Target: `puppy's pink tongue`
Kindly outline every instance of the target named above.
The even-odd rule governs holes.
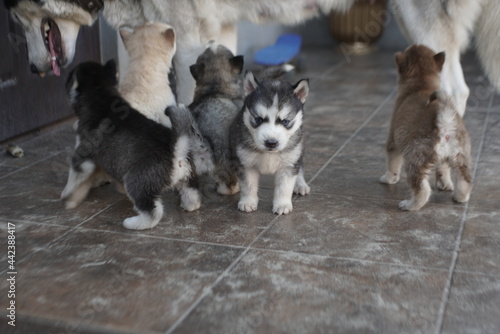
[[[56,52],[54,48],[54,37],[53,30],[52,28],[49,32],[49,37],[48,35],[49,42],[49,46],[51,58],[51,62],[52,70],[55,76],[60,76],[60,67],[57,61],[57,56]]]

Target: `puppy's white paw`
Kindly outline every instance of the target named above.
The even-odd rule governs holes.
[[[452,182],[442,179],[438,179],[436,183],[437,184],[437,188],[442,191],[452,191],[454,190],[454,186]]]
[[[241,198],[238,204],[238,208],[240,211],[247,212],[252,212],[257,210],[258,204],[258,199],[254,198]]]
[[[421,208],[414,204],[412,200],[404,200],[399,203],[399,207],[401,210],[408,211],[415,211],[420,209]]]
[[[69,200],[65,202],[65,209],[67,209],[67,210],[76,208],[80,203],[79,203],[75,201],[74,201]]]
[[[201,205],[201,198],[200,194],[198,190],[193,188],[186,188],[181,191],[181,200],[180,207],[187,211],[193,211],[199,209]]]
[[[136,230],[140,230],[149,229],[157,225],[158,222],[154,222],[152,219],[148,219],[143,215],[139,215],[137,216],[128,218],[123,221],[123,226],[128,229]]]
[[[289,202],[284,202],[278,203],[273,205],[273,213],[280,215],[289,213],[293,210],[293,206],[291,201],[287,201]]]
[[[391,172],[385,172],[387,173],[380,177],[379,182],[385,184],[394,184],[398,182],[399,180],[399,174],[389,173]]]
[[[470,195],[471,194],[455,193],[453,195],[453,200],[459,203],[464,203],[468,201],[469,201]]]
[[[304,196],[309,194],[310,192],[310,187],[305,183],[301,183],[303,184],[296,184],[294,188],[294,193],[297,194]]]
[[[217,189],[218,194],[223,195],[231,195],[235,194],[239,192],[239,185],[237,184],[233,186],[230,188],[224,183],[219,183]]]

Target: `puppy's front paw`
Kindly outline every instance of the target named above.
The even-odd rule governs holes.
[[[454,193],[453,196],[453,200],[459,203],[464,203],[468,201],[470,197],[470,194],[456,193]]]
[[[441,178],[442,179],[438,179],[436,183],[437,184],[437,188],[442,191],[452,191],[454,190],[454,186],[450,179],[450,181],[445,180]]]
[[[297,194],[304,196],[309,194],[310,192],[310,187],[305,183],[301,183],[303,184],[296,184],[294,188],[294,193]]]
[[[79,203],[75,201],[74,201],[69,200],[65,202],[65,209],[69,210],[72,209],[76,208],[80,203]]]
[[[391,172],[387,172],[382,176],[380,177],[379,182],[385,184],[394,184],[398,182],[399,180],[399,174],[389,173]]]
[[[417,206],[412,202],[414,201],[410,200],[404,200],[399,203],[399,207],[401,210],[408,211],[415,211],[421,208]]]
[[[201,205],[201,198],[200,194],[198,190],[193,188],[186,188],[181,191],[181,200],[180,207],[187,211],[193,211],[199,209]]]
[[[287,202],[277,203],[273,205],[273,213],[280,215],[289,213],[293,210],[293,206],[291,201],[289,201]]]
[[[241,198],[238,204],[238,208],[240,211],[247,212],[252,212],[257,210],[258,203],[258,199],[250,198]]]

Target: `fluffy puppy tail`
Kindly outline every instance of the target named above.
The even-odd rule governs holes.
[[[179,106],[174,105],[170,106],[166,109],[165,114],[171,119],[172,125],[172,129],[176,134],[179,137],[184,135],[189,137],[190,141],[190,153],[195,169],[197,175],[202,175],[211,172],[214,168],[211,150],[209,145],[202,134],[190,110],[184,105],[180,104]]]
[[[494,85],[498,92],[500,92],[500,44],[498,40],[500,36],[500,1],[491,0],[486,2],[477,23],[476,30],[476,44],[477,50],[482,66],[490,81]]]
[[[260,72],[259,77],[261,80],[272,79],[276,79],[289,72],[295,69],[296,68],[292,65],[288,64],[281,64],[283,65],[271,66],[267,67],[263,69],[261,73]]]
[[[186,135],[191,136],[194,132],[193,125],[198,129],[193,117],[191,113],[187,107],[182,104],[178,105],[172,105],[168,107],[165,111],[165,115],[169,117],[172,123],[172,129],[176,134],[177,136]]]

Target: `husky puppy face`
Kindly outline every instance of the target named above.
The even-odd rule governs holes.
[[[287,148],[290,138],[301,128],[303,120],[303,107],[309,92],[309,84],[307,79],[301,80],[294,85],[284,81],[265,81],[258,83],[252,73],[248,72],[245,77],[244,84],[244,89],[246,97],[243,113],[243,120],[245,125],[248,129],[254,141],[255,147],[258,151],[273,152],[279,152]]]
[[[46,73],[52,71],[56,76],[60,75],[61,68],[70,63],[73,59],[75,51],[75,47],[80,25],[90,25],[94,22],[97,12],[100,8],[98,5],[101,1],[96,1],[93,10],[87,11],[75,4],[68,1],[58,0],[36,1],[11,1],[7,0],[6,4],[14,21],[21,25],[25,33],[26,41],[28,48],[28,55],[32,73],[38,73],[42,76]]]

